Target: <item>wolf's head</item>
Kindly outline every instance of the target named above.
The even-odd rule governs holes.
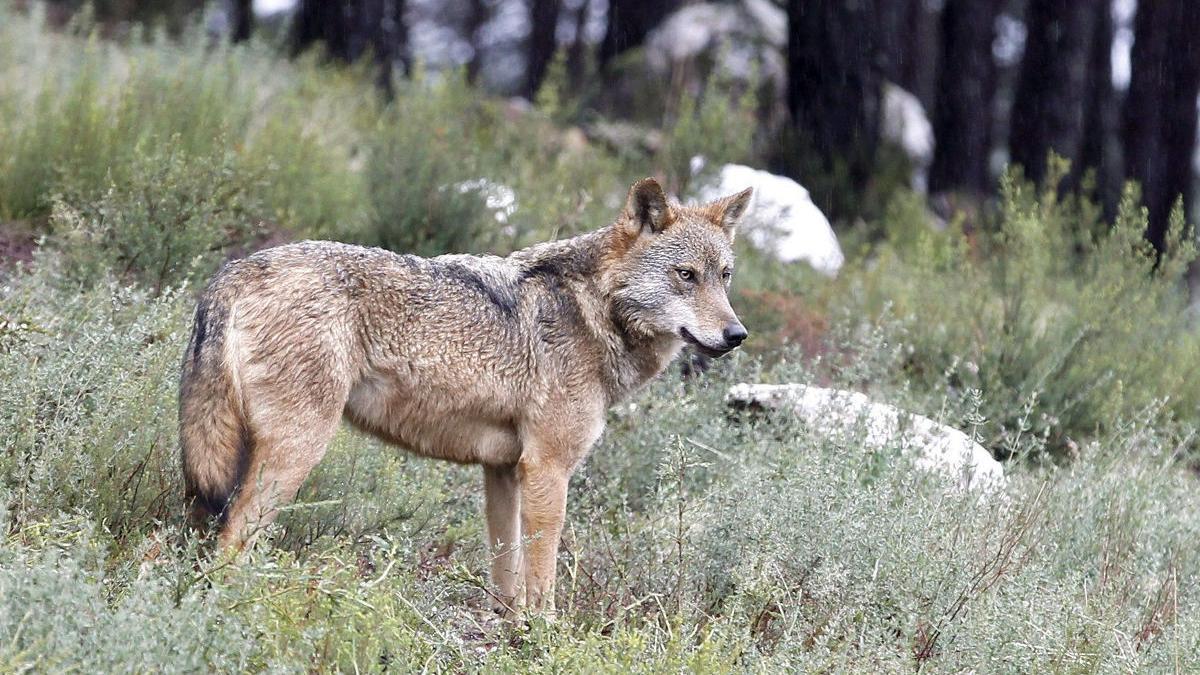
[[[727,291],[734,272],[733,240],[736,225],[749,203],[751,189],[697,207],[669,203],[657,181],[646,178],[632,185],[624,210],[614,226],[607,268],[608,284],[614,308],[629,331],[652,337],[674,335],[710,356],[720,356],[740,345],[748,334],[729,304]]]

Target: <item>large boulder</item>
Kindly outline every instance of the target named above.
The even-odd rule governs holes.
[[[702,182],[694,197],[701,201],[710,201],[752,187],[754,191],[750,205],[743,219],[742,231],[753,246],[783,262],[805,261],[818,271],[828,276],[835,276],[844,263],[844,256],[837,239],[827,218],[812,201],[808,191],[794,180],[739,164],[726,164],[719,169],[711,180]],[[693,158],[693,169],[699,170],[704,162],[701,158]]]
[[[726,76],[748,83],[757,77],[767,80],[779,91],[787,84],[783,52],[787,38],[787,18],[785,12],[767,0],[742,0],[733,3],[699,2],[685,5],[669,16],[647,36],[645,48],[647,65],[656,72],[665,76],[677,69],[699,61],[717,65]]]
[[[817,433],[850,442],[861,443],[864,448],[873,449],[898,446],[904,454],[912,458],[916,467],[942,477],[955,489],[990,492],[1001,489],[1006,482],[1002,465],[984,448],[961,431],[921,415],[905,411],[888,404],[873,402],[863,393],[797,384],[774,385],[742,383],[732,387],[726,397],[727,403],[735,407],[790,411]]]
[[[928,170],[933,160],[935,145],[935,138],[932,125],[920,100],[910,92],[890,82],[885,82],[883,86],[883,101],[881,133],[884,140],[900,148],[910,161],[912,166],[912,186],[914,190],[924,193],[927,187],[927,178]]]
[[[608,87],[608,95],[641,102],[644,110],[627,111],[642,118],[651,109],[661,118],[659,107],[669,94],[683,93],[695,97],[705,96],[710,84],[720,82],[719,90],[738,94],[753,91],[758,107],[756,118],[762,134],[771,137],[783,132],[790,119],[786,106],[787,74],[786,64],[787,18],[785,11],[771,0],[736,0],[719,2],[686,2],[649,33],[636,64],[630,63],[619,79],[629,81],[616,86],[635,86],[639,89],[627,93]],[[639,90],[654,92],[655,100],[645,100],[638,96]]]

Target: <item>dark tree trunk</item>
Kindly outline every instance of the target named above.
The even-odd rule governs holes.
[[[628,50],[641,46],[649,33],[660,23],[681,5],[680,0],[609,0],[606,31],[597,55],[600,68],[605,68],[612,59]]]
[[[910,38],[909,57],[902,65],[899,84],[918,97],[927,111],[932,112],[936,93],[941,39],[939,22],[940,16],[938,11],[931,9],[929,4],[923,0],[917,0],[911,4],[907,23]]]
[[[882,76],[918,97],[927,109],[931,109],[936,85],[936,72],[938,52],[938,15],[936,10],[931,10],[926,0],[875,0]]]
[[[1088,170],[1094,170],[1096,196],[1103,208],[1107,219],[1113,216],[1121,190],[1122,174],[1118,136],[1120,111],[1118,97],[1112,83],[1112,60],[1111,56],[1114,32],[1111,4],[1107,1],[1097,3],[1087,70],[1086,94],[1084,106],[1083,138],[1079,161],[1075,163],[1070,181],[1072,189],[1078,186],[1081,175]]]
[[[390,96],[392,92],[392,82],[395,65],[399,64],[403,75],[407,76],[411,71],[411,58],[408,43],[408,33],[405,13],[407,0],[368,0],[362,4],[362,11],[359,17],[359,31],[365,38],[362,50],[354,56],[359,59],[367,50],[371,51],[378,66],[377,80],[379,85]]]
[[[557,49],[556,31],[561,5],[560,0],[529,0],[530,32],[527,44],[526,76],[523,93],[528,99],[533,100],[543,80]]]
[[[1027,177],[1039,185],[1046,177],[1046,158],[1051,151],[1074,162],[1080,160],[1084,129],[1084,105],[1087,92],[1088,65],[1098,7],[1107,4],[1109,0],[1030,0],[1026,14],[1027,39],[1014,101],[1009,142],[1012,161],[1023,166]]]
[[[350,31],[349,18],[346,5],[340,0],[299,0],[293,24],[292,47],[293,54],[298,54],[318,42],[323,43],[327,54],[332,58],[350,61],[349,47]]]
[[[908,34],[909,28],[908,22],[909,16],[914,7],[923,4],[923,0],[892,0],[884,2],[877,2],[878,9],[875,17],[880,58],[880,71],[884,78],[900,86],[905,86],[901,82],[903,72],[910,59],[913,43],[912,36]]]
[[[931,192],[960,191],[982,196],[992,190],[992,180],[989,169],[989,158],[992,147],[992,131],[996,66],[992,52],[996,20],[1001,4],[999,0],[946,0],[942,16],[942,57],[933,117],[936,146],[929,179]]]
[[[255,19],[251,0],[232,0],[229,4],[232,25],[231,40],[236,43],[248,40],[253,32]]]
[[[581,87],[586,74],[587,65],[586,61],[587,51],[587,43],[585,37],[586,20],[590,9],[590,0],[582,0],[576,12],[574,23],[574,35],[568,51],[567,60],[567,68],[570,81],[573,90],[578,91]]]
[[[490,18],[490,11],[485,0],[470,0],[468,13],[464,31],[470,43],[472,50],[472,54],[466,65],[466,76],[468,81],[473,83],[477,81],[483,58],[480,31]]]
[[[1139,2],[1134,26],[1135,36],[1131,59],[1131,79],[1124,112],[1124,151],[1127,177],[1140,182],[1150,219],[1147,237],[1158,250],[1162,252],[1170,210],[1181,194],[1187,206],[1191,206],[1193,181],[1192,158],[1196,143],[1197,117],[1196,105],[1200,81],[1200,4],[1192,0],[1155,0]]]
[[[788,53],[788,103],[798,135],[809,143],[828,170],[843,163],[855,188],[864,186],[873,167],[879,132],[881,96],[881,74],[877,64],[879,55],[873,29],[872,7],[866,2],[788,0],[787,9],[789,24]]]
[[[354,62],[370,52],[377,66],[377,82],[382,89],[390,94],[394,63],[399,62],[404,72],[409,73],[411,60],[409,55],[407,24],[405,18],[405,0],[300,0],[293,26],[292,43],[293,54],[297,54],[318,42],[324,43],[328,57],[346,62]]]

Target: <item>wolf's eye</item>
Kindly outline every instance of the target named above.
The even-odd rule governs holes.
[[[695,273],[693,270],[680,268],[676,270],[679,277],[684,281],[690,282],[695,280]]]
[[[722,272],[722,279],[727,282],[731,280],[733,274],[731,269],[726,268]]]

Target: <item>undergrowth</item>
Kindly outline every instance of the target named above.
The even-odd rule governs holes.
[[[278,59],[264,44],[222,47],[182,28],[178,39],[136,32],[118,43],[99,40],[85,21],[61,33],[0,2],[0,216],[46,237],[33,261],[0,270],[0,671],[175,671],[1028,672],[1186,671],[1200,660],[1200,597],[1191,581],[1200,571],[1200,497],[1193,474],[1197,347],[1180,284],[1192,252],[1176,217],[1173,245],[1161,261],[1148,255],[1139,236],[1146,217],[1130,191],[1115,224],[1104,223],[1094,205],[1008,177],[993,228],[934,227],[914,196],[897,196],[876,228],[890,233],[831,280],[743,249],[733,302],[754,335],[747,348],[686,379],[673,371],[611,411],[602,443],[573,479],[559,567],[558,622],[501,623],[488,610],[479,469],[422,460],[345,429],[260,549],[238,565],[220,559],[184,525],[175,415],[178,369],[198,285],[223,260],[276,240],[328,237],[424,252],[506,250],[591,229],[612,220],[631,181],[655,172],[684,189],[686,160],[703,153],[712,165],[749,157],[748,98],[711,93],[707,100],[677,101],[661,148],[609,147],[564,124],[579,121],[572,103],[546,93],[532,111],[479,96],[457,73],[421,74],[397,84],[395,101],[383,102],[359,71]],[[961,426],[1009,461],[1005,490],[990,496],[955,490],[914,468],[899,439],[877,452],[819,434],[783,414],[744,416],[726,408],[723,394],[739,382],[808,382],[859,390]],[[488,203],[496,184],[513,190],[512,204]]]
[[[999,211],[989,228],[965,232],[958,221],[939,232],[930,227],[924,210],[909,199],[897,199],[890,208],[891,237],[876,249],[865,268],[847,275],[834,305],[868,317],[886,313],[895,320],[897,338],[911,346],[898,375],[915,389],[962,400],[973,389],[984,392],[987,443],[1002,456],[1018,450],[1013,443],[1022,434],[1041,437],[1051,458],[1078,458],[1087,440],[1103,434],[1148,407],[1161,411],[1157,423],[1192,422],[1200,411],[1200,392],[1193,384],[1200,373],[1200,340],[1187,307],[1186,272],[1197,254],[1180,209],[1173,214],[1166,252],[1160,259],[1143,238],[1148,216],[1133,185],[1126,190],[1114,223],[1103,222],[1099,207],[1082,197],[1058,197],[1058,183],[1069,168],[1058,160],[1045,187],[1037,190],[1013,171],[1002,181]]]

